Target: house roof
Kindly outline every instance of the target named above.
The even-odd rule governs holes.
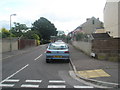
[[[95,39],[102,39],[111,38],[109,34],[107,33],[92,33],[92,37]]]

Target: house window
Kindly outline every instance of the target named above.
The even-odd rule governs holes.
[[[93,19],[92,24],[94,24],[95,23]]]

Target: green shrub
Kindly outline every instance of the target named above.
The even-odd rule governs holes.
[[[40,40],[35,40],[37,41],[37,45],[40,45]]]

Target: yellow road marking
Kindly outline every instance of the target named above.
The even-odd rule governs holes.
[[[110,75],[103,70],[101,69],[97,69],[99,70],[95,70],[99,75],[105,77],[109,77]]]
[[[103,77],[110,77],[110,75],[103,70],[101,69],[97,69],[95,70],[91,70],[77,71],[77,73],[81,76],[86,78],[90,78]]]

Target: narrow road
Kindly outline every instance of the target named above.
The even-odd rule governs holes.
[[[27,53],[19,55],[5,59],[2,62],[2,81],[0,83],[0,87],[7,88],[84,88],[88,86],[83,84],[84,83],[79,82],[71,77],[70,78],[69,71],[73,70],[70,64],[70,63],[57,62],[51,63],[46,63],[45,60],[45,55],[46,45],[41,45],[36,49]]]

